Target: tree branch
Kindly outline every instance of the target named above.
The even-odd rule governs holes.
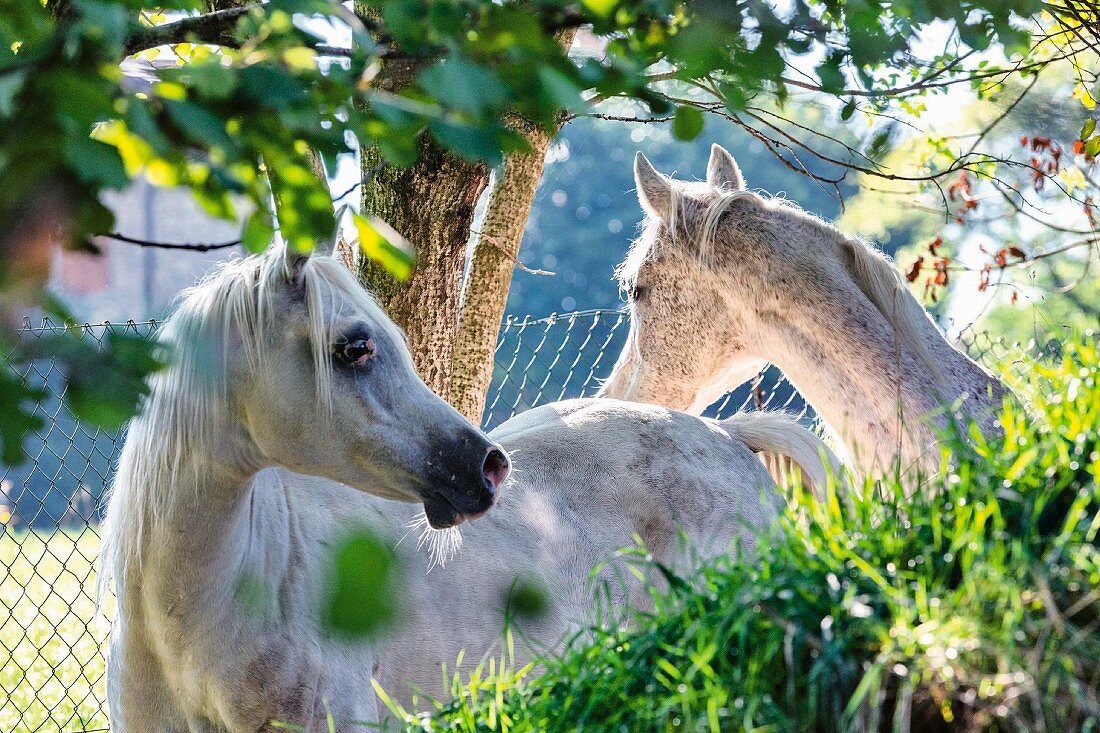
[[[241,239],[217,243],[170,243],[140,239],[113,232],[104,234],[96,235],[109,239],[142,247],[151,248],[203,252],[230,248],[241,244]]]
[[[971,72],[958,77],[938,81],[934,81],[938,73],[904,86],[870,90],[853,88],[829,92],[819,85],[785,77],[779,77],[783,84],[815,92],[820,92],[840,97],[896,97],[911,93],[947,87],[993,77],[1007,77],[1020,72],[1043,68],[1057,61],[1072,57],[1076,52],[1072,50],[1046,59],[1028,63],[1020,62],[1011,67]],[[940,73],[947,70],[946,66]],[[965,55],[956,59],[961,60]]]
[[[129,36],[124,45],[124,54],[128,56],[159,46],[193,41],[225,46],[237,46],[237,42],[231,33],[239,19],[251,11],[256,5],[247,5],[215,11],[200,15],[188,17],[168,23],[143,27]]]
[[[232,35],[238,20],[257,8],[264,9],[263,3],[253,3],[183,18],[169,23],[140,28],[129,36],[124,44],[124,54],[129,56],[151,48],[186,42],[196,42],[229,47],[238,47],[240,42]],[[384,25],[376,19],[347,11],[344,21],[361,24],[364,29],[374,34],[381,45],[371,51],[373,57],[391,59],[400,59],[417,57],[391,44]],[[561,9],[556,17],[543,24],[543,29],[549,33],[583,26],[589,22],[586,16],[575,8],[567,7]],[[354,49],[324,45],[313,47],[324,56],[345,57],[352,55]],[[434,51],[423,54],[430,56]]]
[[[477,236],[483,241],[489,244],[503,256],[510,260],[519,268],[530,275],[555,276],[556,272],[529,267],[526,265],[507,249],[498,242],[495,238],[475,229],[471,229],[471,233]]]

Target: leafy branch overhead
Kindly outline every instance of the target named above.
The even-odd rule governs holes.
[[[69,247],[93,250],[96,235],[130,236],[117,231],[102,194],[127,187],[139,175],[157,185],[187,187],[207,214],[243,223],[240,238],[249,250],[262,250],[278,232],[291,245],[305,251],[336,236],[337,218],[326,182],[316,174],[315,153],[333,170],[336,156],[374,146],[389,166],[410,166],[424,134],[465,159],[498,164],[505,154],[528,147],[513,121],[553,134],[564,118],[589,114],[615,119],[669,120],[678,139],[698,137],[711,114],[732,119],[792,167],[833,185],[850,172],[924,186],[963,172],[992,177],[998,164],[1031,166],[970,150],[935,159],[922,172],[898,174],[883,167],[901,113],[919,111],[922,98],[968,84],[985,95],[1065,59],[1075,63],[1075,95],[1084,109],[1095,102],[1096,6],[1076,0],[968,1],[952,3],[878,3],[808,0],[781,3],[656,0],[386,0],[362,4],[360,14],[333,0],[276,0],[211,11],[201,0],[166,0],[153,9],[135,0],[8,0],[0,28],[0,316],[41,300],[51,249],[59,240]],[[797,92],[832,105],[841,119],[873,122],[862,141],[828,141],[820,131],[799,129],[782,115],[782,104]],[[354,218],[364,253],[398,276],[412,272],[411,256],[384,222]],[[387,64],[407,69],[409,82],[396,88],[379,82]],[[574,57],[558,42],[559,33],[584,28]],[[1081,132],[1081,155],[1095,156],[1094,127]],[[11,394],[16,414],[35,395],[23,386]],[[823,174],[800,160],[804,153],[840,172]],[[9,452],[13,431],[4,430],[4,446]]]
[[[724,113],[739,114],[763,95],[786,98],[791,88],[807,88],[850,100],[869,99],[880,109],[884,100],[928,92],[962,79],[987,78],[999,69],[966,64],[967,56],[997,42],[1018,63],[1033,49],[1027,18],[1043,9],[1042,2],[918,4],[901,11],[888,5],[799,1],[781,11],[765,3],[588,2],[433,2],[402,0],[378,3],[370,17],[356,15],[339,3],[274,1],[206,13],[193,0],[176,0],[162,7],[155,25],[133,0],[74,0],[60,16],[50,16],[38,0],[15,0],[0,52],[0,111],[4,124],[1,209],[16,225],[47,197],[60,198],[67,238],[78,246],[111,229],[111,215],[99,201],[99,191],[123,187],[139,173],[162,185],[187,185],[209,214],[229,218],[238,216],[235,196],[244,198],[255,212],[243,233],[246,246],[262,249],[273,228],[267,204],[272,186],[283,189],[296,214],[277,223],[287,239],[306,249],[335,227],[327,190],[309,171],[307,151],[313,147],[328,159],[361,145],[378,145],[393,165],[410,164],[416,153],[415,138],[425,132],[464,157],[492,162],[525,143],[503,120],[511,111],[550,131],[563,111],[584,112],[585,100],[624,97],[642,102],[657,116],[676,109],[674,133],[686,139],[700,134],[704,121],[693,107],[655,89],[649,70],[657,63],[672,67],[668,78],[700,84],[715,92]],[[921,61],[913,50],[923,30],[936,21],[952,22],[969,51]],[[141,92],[130,91],[118,63],[133,53],[179,61],[156,70],[157,81]],[[587,25],[602,40],[600,52],[572,62],[554,39],[556,31]],[[381,64],[425,59],[413,84],[395,94],[372,86]],[[335,48],[320,29],[336,27],[351,36],[349,45]],[[813,55],[812,73],[794,74]]]

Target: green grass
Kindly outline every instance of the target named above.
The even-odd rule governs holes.
[[[99,645],[106,635],[105,624],[95,622],[95,585],[94,560],[99,540],[89,528],[82,533],[57,532],[50,535],[20,532],[0,532],[0,731],[65,731],[106,729],[107,723],[102,703],[104,662]]]
[[[951,460],[924,490],[906,499],[895,480],[869,484],[821,501],[796,488],[785,516],[753,558],[721,560],[686,580],[673,579],[671,592],[656,597],[653,613],[587,630],[560,659],[547,661],[543,671],[480,668],[469,680],[455,680],[453,701],[439,705],[432,715],[410,715],[393,706],[409,731],[532,731],[578,729],[598,731],[871,731],[875,730],[1088,731],[1100,727],[1100,487],[1100,357],[1095,346],[1067,347],[1064,361],[1053,367],[1036,367],[1028,383],[1015,385],[1028,407],[1005,409],[1003,441],[950,440]]]

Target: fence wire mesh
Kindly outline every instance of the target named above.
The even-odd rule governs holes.
[[[45,425],[27,439],[28,459],[21,465],[0,467],[0,731],[106,731],[103,647],[108,627],[95,617],[95,564],[104,491],[112,479],[123,436],[79,423],[67,409],[61,372],[51,360],[15,365],[26,382],[43,388],[47,396],[36,408]],[[565,398],[593,395],[610,371],[628,333],[628,315],[619,311],[589,310],[535,318],[510,318],[503,324],[496,354],[496,367],[483,421],[488,429],[533,406]],[[723,417],[745,409],[785,409],[809,420],[809,408],[777,369],[769,367],[747,384],[721,398],[706,414]],[[45,321],[41,326],[26,325],[19,334],[22,339],[39,339],[66,329],[101,345],[108,332],[122,330],[152,338],[160,326],[154,321],[60,327]],[[1008,347],[982,333],[969,332],[959,341],[973,355],[1001,363],[1011,353]]]

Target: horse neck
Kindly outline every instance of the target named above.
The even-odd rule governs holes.
[[[888,317],[872,303],[854,281],[829,282],[827,276],[809,298],[789,297],[783,311],[761,314],[765,357],[774,362],[848,446],[857,465],[866,471],[892,470],[900,457],[902,470],[918,463],[929,469],[939,460],[933,448],[937,430],[947,424],[945,407],[967,394],[960,411],[988,427],[992,398],[999,401],[1000,385],[972,361],[952,346],[927,316],[916,320],[913,334],[900,334],[894,325],[896,317]],[[913,298],[899,290],[898,298]]]
[[[108,529],[104,536],[112,554],[110,560],[117,587],[137,584],[141,594],[156,604],[173,604],[186,597],[188,606],[199,608],[212,597],[224,596],[238,580],[237,572],[256,549],[252,512],[258,463],[249,454],[240,427],[225,419],[180,441],[176,433],[183,428],[162,418],[171,412],[162,401],[173,397],[155,392],[145,414],[134,423],[122,457],[108,517]]]

